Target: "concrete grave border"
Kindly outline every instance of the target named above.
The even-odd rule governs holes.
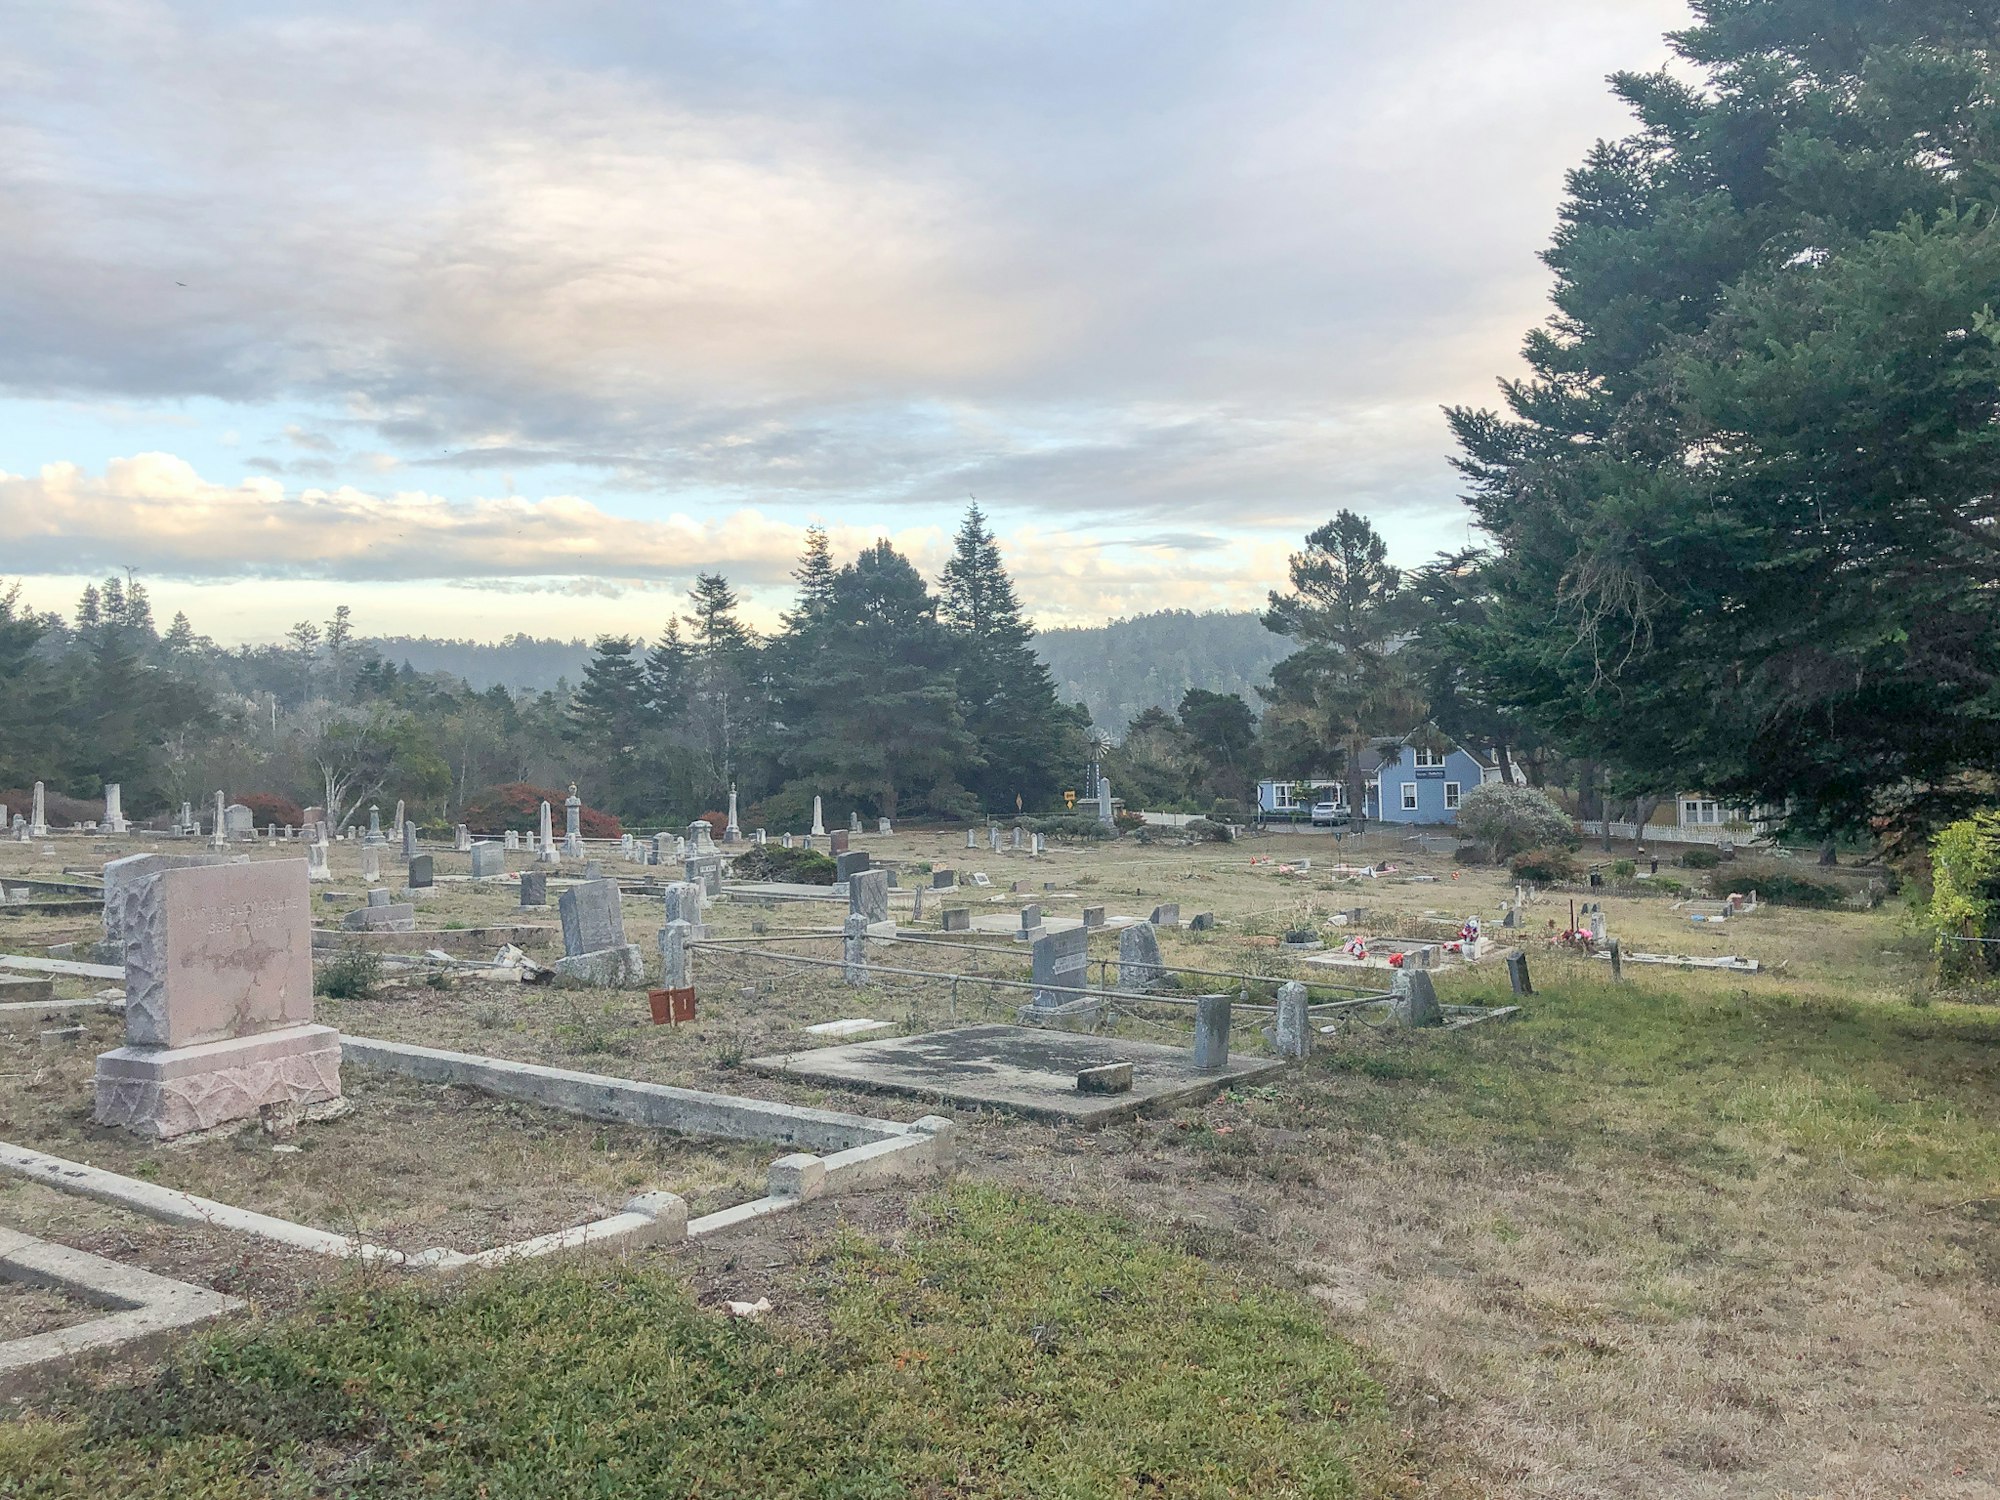
[[[955,1126],[940,1115],[900,1122],[347,1035],[341,1039],[343,1065],[381,1070],[429,1083],[470,1087],[491,1095],[581,1116],[698,1136],[769,1141],[794,1149],[770,1165],[766,1196],[689,1221],[683,1200],[665,1191],[637,1194],[617,1214],[517,1242],[468,1253],[435,1247],[409,1255],[355,1238],[247,1210],[0,1141],[0,1171],[163,1220],[245,1233],[296,1249],[388,1267],[446,1273],[589,1249],[639,1247],[705,1237],[755,1219],[786,1211],[825,1193],[926,1173],[950,1162]]]
[[[0,1279],[53,1288],[81,1301],[107,1310],[107,1315],[40,1334],[0,1341],[0,1391],[9,1394],[40,1384],[50,1373],[86,1359],[134,1354],[187,1329],[237,1312],[246,1305],[239,1299],[8,1229],[0,1229]]]

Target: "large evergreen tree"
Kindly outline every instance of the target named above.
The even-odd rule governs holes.
[[[1050,672],[1032,647],[1033,628],[1024,615],[994,536],[979,506],[969,506],[940,581],[939,618],[954,640],[959,710],[977,748],[977,759],[965,769],[965,784],[989,812],[1053,805],[1066,782],[1074,783],[1086,757],[1087,714],[1058,701]]]
[[[1305,548],[1289,558],[1290,592],[1270,594],[1265,627],[1298,642],[1300,648],[1273,669],[1267,718],[1277,740],[1291,749],[1276,759],[1289,761],[1316,750],[1319,764],[1298,768],[1306,772],[1340,763],[1350,807],[1360,813],[1362,802],[1362,754],[1371,736],[1409,728],[1416,708],[1390,654],[1400,621],[1401,572],[1386,561],[1386,543],[1365,518],[1344,508],[1331,520],[1307,535]]]
[[[568,710],[572,736],[602,780],[589,801],[622,812],[642,810],[646,791],[636,772],[652,722],[648,677],[636,643],[626,637],[601,636]]]
[[[1736,801],[1788,807],[1797,824],[1857,829],[1884,815],[1920,826],[1992,795],[2000,751],[2000,325],[2000,11],[1988,0],[1696,0],[1697,23],[1672,41],[1706,81],[1624,74],[1613,83],[1641,122],[1633,137],[1598,147],[1574,174],[1548,263],[1556,274],[1555,318],[1526,343],[1532,378],[1504,387],[1508,414],[1453,411],[1474,510],[1494,543],[1478,665],[1498,703],[1521,710],[1568,750],[1607,762],[1628,791],[1700,787]]]
[[[954,670],[955,644],[937,618],[938,606],[917,570],[886,541],[879,541],[838,573],[817,636],[812,672],[789,680],[786,709],[788,766],[835,794],[847,794],[866,808],[892,818],[921,799],[929,811],[963,812],[951,803],[956,774],[977,760],[977,749],[960,713]]]

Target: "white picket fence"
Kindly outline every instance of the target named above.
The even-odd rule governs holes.
[[[1684,827],[1647,825],[1643,830],[1631,822],[1612,821],[1609,837],[1648,843],[1706,845],[1732,844],[1741,847],[1770,842],[1768,835],[1747,825],[1718,825],[1710,827]],[[1585,838],[1605,836],[1605,825],[1602,821],[1586,820],[1579,824]]]

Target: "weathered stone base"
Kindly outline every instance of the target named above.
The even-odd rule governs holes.
[[[340,1039],[333,1027],[307,1024],[248,1037],[179,1048],[122,1047],[98,1056],[95,1084],[95,1119],[150,1138],[167,1139],[258,1116],[266,1106],[318,1104],[340,1098]]]
[[[560,982],[594,987],[633,988],[644,986],[646,979],[643,957],[637,945],[629,945],[570,957],[558,960],[554,968]]]

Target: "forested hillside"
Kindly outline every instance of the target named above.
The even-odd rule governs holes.
[[[1055,629],[1038,633],[1033,646],[1050,669],[1063,699],[1085,703],[1097,728],[1118,736],[1132,719],[1153,707],[1173,712],[1190,689],[1240,695],[1255,704],[1255,686],[1268,681],[1272,667],[1289,653],[1293,643],[1266,630],[1258,613],[1168,610],[1110,622],[1100,627]]]
[[[443,672],[462,680],[481,692],[498,685],[514,691],[539,692],[554,690],[560,683],[577,684],[592,651],[586,639],[539,638],[519,633],[497,642],[409,636],[377,636],[366,641],[386,662],[424,674]]]

